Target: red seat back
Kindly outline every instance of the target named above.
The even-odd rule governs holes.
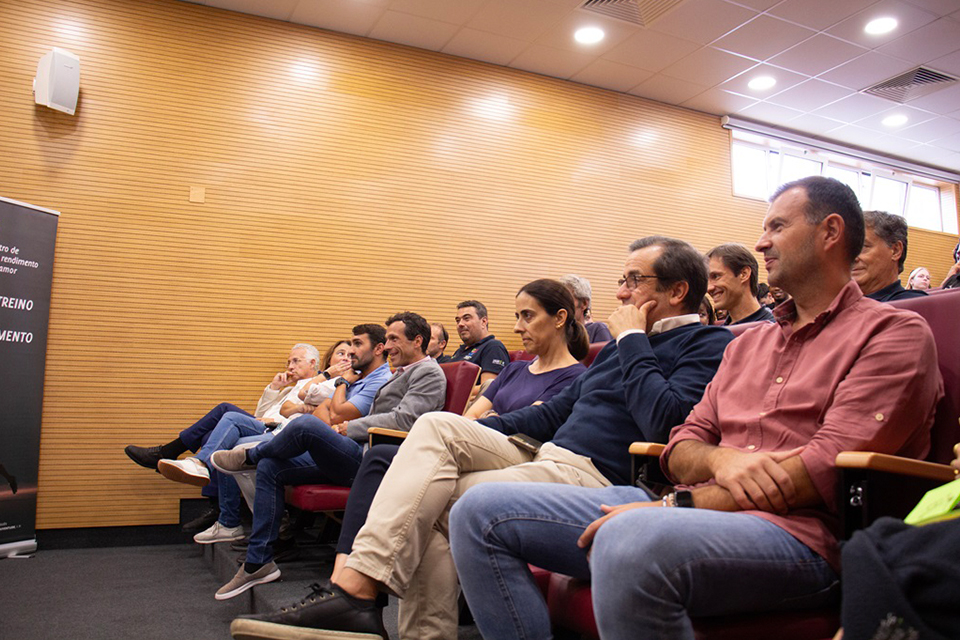
[[[581,363],[587,367],[591,366],[594,360],[601,350],[607,345],[606,341],[602,342],[590,343],[587,356],[582,359]]]
[[[529,361],[535,359],[536,356],[523,350],[514,350],[509,352],[509,357],[511,362],[520,361]]]
[[[889,303],[896,307],[915,311],[927,321],[933,333],[938,354],[939,367],[944,383],[945,395],[938,406],[934,424],[931,433],[931,448],[927,460],[940,463],[949,463],[954,457],[952,451],[953,445],[960,441],[960,339],[958,339],[958,327],[960,327],[960,289],[946,291],[938,295],[905,299]]]
[[[589,367],[602,349],[608,343],[606,341],[602,342],[590,343],[587,355],[580,361],[584,366]],[[510,362],[520,361],[529,361],[535,359],[536,356],[523,350],[509,351]]]
[[[480,373],[480,367],[474,363],[463,361],[444,363],[440,365],[446,377],[446,391],[445,402],[443,410],[460,415],[464,412],[472,390],[475,385]]]

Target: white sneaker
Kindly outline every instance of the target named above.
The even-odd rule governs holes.
[[[174,481],[196,486],[203,487],[208,485],[210,481],[210,473],[206,466],[196,458],[191,457],[181,460],[171,460],[163,459],[158,462],[158,471],[166,478]]]
[[[219,521],[214,523],[211,527],[195,535],[193,539],[197,544],[209,544],[239,540],[244,537],[244,530],[242,526],[230,527],[223,526]]]

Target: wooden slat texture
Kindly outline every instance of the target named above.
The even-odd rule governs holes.
[[[198,494],[132,465],[121,452],[125,443],[160,444],[221,400],[251,408],[293,342],[310,341],[322,349],[360,322],[381,322],[393,312],[408,308],[451,327],[457,301],[475,297],[490,306],[492,330],[513,349],[513,295],[530,279],[576,272],[593,281],[595,318],[603,319],[616,308],[615,288],[628,242],[654,232],[686,238],[703,251],[723,241],[755,242],[766,205],[731,195],[729,138],[717,118],[633,97],[458,58],[170,0],[21,0],[0,5],[0,195],[60,210],[43,416],[38,527],[47,528],[167,523],[176,521],[178,498]],[[31,84],[39,58],[55,45],[81,57],[81,97],[75,117],[33,105]],[[908,265],[926,264],[937,281],[947,271],[953,236],[915,231]],[[205,203],[189,203],[190,187],[206,188]]]

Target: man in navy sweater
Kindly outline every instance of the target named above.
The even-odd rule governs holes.
[[[446,538],[449,507],[473,484],[492,481],[533,481],[596,487],[630,483],[629,444],[637,440],[665,442],[671,428],[684,420],[715,373],[732,334],[723,328],[700,325],[697,310],[708,284],[704,257],[686,242],[654,235],[632,243],[617,294],[623,305],[608,319],[609,328],[616,339],[604,348],[586,373],[548,402],[477,422],[447,413],[431,413],[419,418],[386,475],[343,571],[298,604],[275,613],[247,616],[235,620],[230,630],[238,637],[296,638],[297,626],[375,634],[387,637],[374,599],[382,589],[401,597],[400,629],[402,638],[439,639],[456,637],[458,581]],[[545,442],[539,448],[529,438]],[[530,437],[518,442],[517,433]]]

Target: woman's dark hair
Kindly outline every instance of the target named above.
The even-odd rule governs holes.
[[[702,299],[700,306],[700,310],[705,308],[709,326],[710,325],[716,324],[717,318],[713,299],[707,294],[705,294]]]
[[[350,345],[350,341],[346,339],[342,339],[332,344],[325,353],[321,361],[321,364],[319,370],[323,371],[330,367],[332,357],[337,348],[342,344]]]
[[[517,294],[525,293],[533,297],[548,314],[556,316],[561,308],[567,311],[565,323],[564,334],[567,347],[573,357],[578,360],[584,359],[589,351],[589,342],[585,327],[575,319],[575,303],[573,297],[567,288],[558,281],[551,279],[538,279],[523,286]]]

